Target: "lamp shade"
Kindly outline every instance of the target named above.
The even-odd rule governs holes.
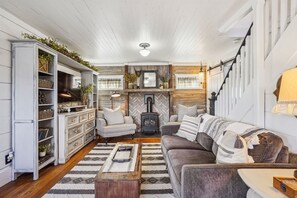
[[[273,111],[275,113],[288,114],[293,115],[297,115],[297,68],[293,68],[293,69],[288,70],[283,73],[280,88],[279,94],[279,98],[277,104],[274,106]]]
[[[111,96],[113,98],[120,97],[120,93],[116,92],[113,92]]]
[[[147,49],[143,49],[139,51],[140,54],[145,57],[149,55],[150,53],[151,52]]]

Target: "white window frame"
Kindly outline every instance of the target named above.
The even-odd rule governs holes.
[[[98,75],[98,90],[123,90],[124,88],[124,81],[123,79],[124,75]],[[103,79],[111,79],[120,80],[120,87],[114,88],[115,87],[107,88],[100,88],[100,80]]]
[[[199,89],[203,89],[204,74],[202,73],[198,73],[200,74],[175,74],[175,81],[176,89],[181,90]],[[198,81],[196,86],[193,86],[185,87],[178,83],[179,79],[181,79],[182,78],[196,78],[197,80]]]

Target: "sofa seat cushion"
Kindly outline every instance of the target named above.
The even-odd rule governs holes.
[[[176,149],[190,149],[205,150],[200,144],[196,142],[192,142],[184,138],[174,135],[163,135],[161,139],[162,146],[166,149],[167,153],[169,150]]]
[[[124,131],[134,130],[136,129],[136,125],[134,124],[120,124],[116,125],[112,125],[104,127],[102,132],[107,133],[111,133],[115,132]]]
[[[211,164],[215,163],[215,159],[216,159],[215,155],[211,152],[203,150],[180,149],[179,149],[175,150],[169,150],[167,154],[168,156],[169,163],[171,164],[171,168],[172,168],[179,183],[181,183],[181,173],[183,165],[194,164]]]

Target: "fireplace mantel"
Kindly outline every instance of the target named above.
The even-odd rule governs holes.
[[[148,92],[153,93],[151,92],[156,93],[169,92],[173,92],[173,89],[159,89],[153,88],[151,89],[125,89],[124,92],[127,93],[144,93]]]

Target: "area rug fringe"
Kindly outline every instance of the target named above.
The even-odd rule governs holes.
[[[94,198],[94,178],[112,150],[115,145],[114,143],[105,144],[99,143],[65,176],[42,197],[47,198],[60,198],[64,197],[73,198]],[[168,174],[163,156],[161,151],[161,147],[159,143],[144,143],[142,147],[142,167],[141,190],[140,198],[173,198],[173,194],[172,187],[170,183],[170,179]]]

